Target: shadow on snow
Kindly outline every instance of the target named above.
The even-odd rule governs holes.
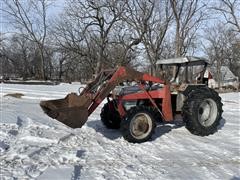
[[[122,136],[120,130],[112,129],[108,129],[102,124],[100,120],[95,120],[97,121],[90,121],[86,123],[88,127],[95,129],[95,131],[100,133],[105,137],[109,139],[114,140]],[[177,120],[167,124],[157,122],[157,127],[155,128],[155,132],[153,135],[152,140],[154,140],[171,131],[175,129],[181,128],[181,127],[185,126],[185,123],[181,120]],[[218,127],[218,130],[221,130],[224,126],[226,122],[227,121],[223,118],[222,118]]]

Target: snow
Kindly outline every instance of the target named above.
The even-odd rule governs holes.
[[[106,129],[101,123],[99,115],[101,110],[102,104],[96,110],[89,118],[86,124],[80,129],[71,129],[45,115],[39,106],[39,100],[61,98],[71,92],[77,92],[81,84],[76,83],[72,84],[62,84],[54,86],[40,85],[25,85],[1,84],[1,90],[0,95],[1,99],[0,144],[0,179],[36,179],[40,180],[57,179],[124,179],[236,179],[240,179],[240,93],[233,93],[221,94],[224,112],[218,132],[213,135],[205,137],[201,137],[193,135],[180,123],[176,125],[172,124],[158,125],[151,141],[140,144],[129,143],[123,139],[119,131]],[[20,98],[16,98],[8,96],[3,96],[9,93],[21,93],[25,95]]]

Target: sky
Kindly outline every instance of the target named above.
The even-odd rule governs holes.
[[[53,3],[49,8],[48,13],[50,18],[55,18],[64,10],[64,6],[65,6],[67,1],[65,0],[49,0],[49,2]],[[10,31],[12,30],[9,30],[10,26],[9,28],[9,23],[5,16],[5,14],[0,10],[0,32],[4,33],[8,33]],[[4,8],[4,4],[3,0],[0,0],[0,9],[5,9]],[[25,0],[20,0],[23,1]]]

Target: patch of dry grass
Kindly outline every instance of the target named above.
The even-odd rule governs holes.
[[[25,95],[21,93],[11,93],[9,94],[4,95],[4,97],[7,96],[18,98],[20,98]]]

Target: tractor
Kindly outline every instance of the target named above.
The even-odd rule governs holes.
[[[215,133],[220,122],[223,110],[221,99],[217,92],[207,86],[208,77],[206,75],[208,63],[204,58],[192,57],[187,56],[178,58],[161,60],[157,62],[159,69],[159,77],[137,71],[131,68],[121,66],[114,69],[107,69],[98,74],[98,76],[83,89],[79,94],[73,93],[68,94],[65,98],[55,100],[41,101],[40,105],[44,112],[49,116],[72,128],[81,128],[85,123],[93,111],[102,103],[105,98],[107,102],[103,107],[100,114],[101,120],[107,128],[116,129],[120,129],[124,138],[129,142],[140,143],[147,141],[152,137],[157,122],[166,123],[174,123],[174,117],[181,115],[186,128],[193,134],[201,136],[206,136]]]

